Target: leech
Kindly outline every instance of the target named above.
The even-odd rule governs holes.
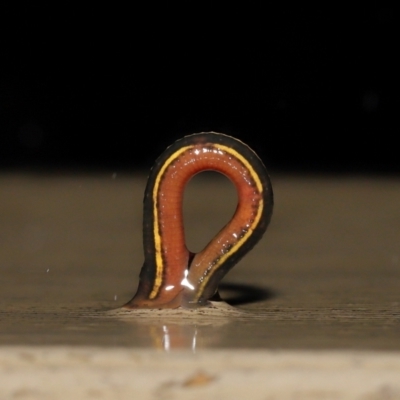
[[[259,241],[266,230],[272,214],[273,204],[273,195],[271,183],[267,172],[261,160],[247,145],[237,139],[223,134],[209,132],[187,136],[177,141],[165,150],[156,161],[149,175],[144,198],[143,235],[145,261],[140,273],[140,280],[137,294],[123,307],[130,308],[193,308],[205,306],[217,291],[219,282],[232,267]],[[232,181],[238,193],[238,204],[234,216],[227,224],[208,244],[201,252],[194,254],[188,250],[185,243],[182,208],[184,187],[195,174],[206,170],[212,170],[222,173]]]

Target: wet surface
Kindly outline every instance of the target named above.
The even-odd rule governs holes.
[[[391,179],[279,177],[273,179],[276,206],[270,227],[259,245],[232,270],[224,280],[221,294],[235,309],[221,307],[191,311],[128,313],[115,311],[133,296],[142,262],[141,216],[145,176],[40,176],[20,175],[0,175],[1,224],[0,229],[0,345],[78,345],[157,348],[163,351],[186,350],[193,352],[208,348],[321,349],[400,350],[400,180]],[[235,206],[235,193],[227,182],[209,177],[195,179],[187,193],[185,212],[189,247],[196,251],[225,223]]]

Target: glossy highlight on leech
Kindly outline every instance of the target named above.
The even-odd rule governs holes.
[[[150,173],[144,196],[143,237],[145,260],[140,275],[139,286],[135,297],[123,307],[130,308],[193,308],[205,306],[217,291],[219,283],[223,277],[261,238],[267,227],[271,217],[273,205],[272,187],[267,171],[258,156],[244,143],[232,137],[219,133],[209,132],[186,136],[167,148],[156,161]],[[187,249],[185,242],[182,207],[185,184],[196,174],[206,170],[218,171],[228,177],[235,186],[238,193],[238,204],[234,216],[208,244],[201,252],[194,254]]]

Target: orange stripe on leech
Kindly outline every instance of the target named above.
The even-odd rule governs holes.
[[[182,148],[173,153],[164,163],[161,168],[155,179],[155,183],[153,189],[153,201],[154,223],[153,231],[154,235],[156,266],[156,272],[152,290],[149,296],[150,299],[157,297],[162,286],[163,282],[163,274],[165,267],[162,255],[162,250],[163,246],[162,239],[162,234],[160,234],[159,209],[158,196],[161,182],[167,170],[175,160],[182,156],[183,153],[192,148],[192,149],[197,145],[190,145]],[[206,145],[216,150],[222,150],[227,154],[231,155],[247,169],[256,185],[260,196],[263,189],[262,184],[257,174],[248,161],[240,153],[229,147],[220,144],[210,143],[201,145]],[[257,214],[252,224],[244,236],[236,242],[230,251],[220,258],[213,271],[219,268],[232,253],[236,252],[239,247],[244,244],[253,231],[254,227],[256,227],[261,217],[263,206],[263,201],[261,195]],[[202,289],[212,275],[212,272],[204,281],[200,288],[199,293],[202,293]]]
[[[165,173],[169,166],[187,150],[194,146],[187,146],[181,148],[172,154],[164,163],[155,179],[155,181],[152,195],[153,201],[153,216],[154,224],[153,229],[155,248],[155,253],[156,271],[152,291],[150,292],[149,299],[154,299],[159,293],[161,287],[162,287],[164,267],[163,263],[162,252],[162,235],[160,235],[159,229],[160,225],[159,220],[158,197],[160,183],[162,180]]]
[[[258,192],[261,194],[263,191],[263,187],[260,179],[259,176],[254,169],[249,161],[238,152],[235,150],[229,147],[222,145],[218,145],[218,148],[222,149],[226,152],[233,155],[236,158],[242,163],[251,174],[253,179],[257,186]]]
[[[214,147],[222,150],[231,155],[241,162],[249,172],[253,180],[256,184],[258,192],[260,196],[259,204],[257,208],[257,213],[251,225],[243,237],[236,241],[234,245],[230,248],[228,252],[222,255],[212,267],[212,268],[202,279],[194,297],[194,300],[199,300],[208,282],[212,276],[225,262],[233,254],[245,243],[252,234],[259,222],[264,208],[264,203],[262,195],[263,190],[263,186],[258,174],[249,162],[237,151],[231,148],[219,144]]]

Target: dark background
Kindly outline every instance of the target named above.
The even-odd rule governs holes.
[[[171,5],[133,3],[123,7],[108,5],[82,8],[26,6],[11,10],[3,8],[2,17],[8,26],[1,38],[0,117],[0,166],[2,170],[25,169],[55,171],[67,169],[90,170],[130,170],[140,167],[148,169],[162,150],[173,141],[186,134],[212,130],[236,136],[253,147],[271,169],[296,172],[371,173],[399,174],[400,168],[394,100],[399,94],[394,88],[395,58],[398,52],[398,41],[394,39],[395,7],[361,7],[357,10],[343,9],[289,7],[273,8],[262,2],[223,6],[217,2],[194,2]]]

